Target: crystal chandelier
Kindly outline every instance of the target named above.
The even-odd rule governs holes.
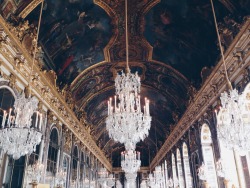
[[[165,180],[164,175],[164,171],[160,165],[155,167],[155,172],[154,170],[153,175],[151,172],[149,175],[148,181],[148,185],[152,188],[165,188],[165,184],[164,182]]]
[[[220,109],[219,113],[216,112],[217,122],[218,133],[218,137],[222,142],[228,149],[233,149],[239,151],[246,151],[250,150],[250,114],[245,100],[242,95],[239,95],[237,90],[235,88],[234,90],[230,90],[229,94],[226,92],[222,93],[220,98],[221,100],[222,107]],[[239,152],[240,154],[244,154],[245,153]]]
[[[37,161],[37,162],[32,165],[29,165],[27,168],[27,176],[28,180],[31,180],[33,184],[34,183],[39,183],[44,172],[44,165],[40,162]]]
[[[17,160],[22,156],[29,154],[36,150],[36,145],[38,145],[41,141],[42,134],[41,131],[42,115],[37,112],[36,111],[38,105],[38,101],[35,97],[25,98],[24,93],[22,95],[16,98],[14,105],[14,113],[11,108],[8,113],[4,110],[3,116],[0,133],[0,139],[2,150],[9,155],[13,156],[13,159]],[[36,113],[36,119],[35,124],[32,124],[31,118],[34,113]],[[39,124],[38,122],[39,119]]]
[[[216,167],[217,175],[220,177],[226,178],[225,164],[223,163],[222,159],[219,159],[216,163]]]
[[[148,136],[151,122],[151,117],[149,113],[149,100],[145,98],[145,103],[144,110],[141,109],[140,86],[141,88],[140,78],[136,72],[135,74],[131,73],[129,68],[128,61],[129,54],[128,53],[128,46],[127,11],[127,0],[125,0],[126,38],[126,72],[116,76],[115,81],[116,95],[114,99],[114,105],[111,98],[108,102],[108,116],[106,119],[106,127],[109,133],[109,137],[113,139],[118,142],[125,144],[126,150],[135,150],[136,143]]]
[[[249,110],[246,104],[246,100],[240,95],[239,95],[237,90],[232,88],[232,86],[228,76],[226,65],[219,32],[215,12],[213,2],[214,1],[210,0],[211,2],[212,9],[218,40],[219,45],[223,63],[226,78],[229,88],[229,92],[222,93],[220,98],[222,106],[218,114],[216,113],[217,122],[218,138],[222,140],[222,141],[226,148],[244,151],[250,150],[250,135],[249,137],[250,131],[250,116]]]
[[[120,181],[118,179],[116,182],[116,188],[122,188],[122,185]]]
[[[107,181],[108,176],[108,172],[106,168],[100,168],[98,172],[98,177],[99,175],[98,180],[99,184],[103,186],[105,186]]]
[[[203,162],[202,164],[198,169],[198,175],[200,180],[205,181],[207,180],[207,176],[205,164]]]
[[[108,186],[109,187],[113,187],[115,184],[115,180],[113,174],[109,174],[106,168],[100,168],[100,170],[98,172],[98,177],[99,175],[98,180],[99,184],[103,186],[104,187]]]
[[[25,98],[24,94],[16,98],[14,104],[14,110],[10,109],[8,113],[5,110],[3,113],[3,117],[1,125],[0,134],[0,145],[4,152],[8,154],[8,155],[12,155],[13,159],[17,160],[22,156],[29,154],[36,150],[36,145],[38,145],[41,141],[42,134],[41,131],[42,115],[38,112],[36,110],[38,106],[38,101],[35,97],[31,97],[31,90],[30,86],[31,78],[35,61],[35,57],[37,48],[37,40],[36,40],[35,44],[35,48],[33,56],[33,60],[28,82],[29,97]],[[39,19],[37,34],[36,39],[38,38],[41,20],[43,4],[43,0],[42,2]],[[32,117],[35,112],[36,114],[35,123],[32,123]]]
[[[136,188],[136,182],[137,172],[133,173],[125,173],[126,181],[126,187],[129,188]]]
[[[57,188],[62,187],[63,187],[66,181],[66,177],[67,173],[64,169],[60,169],[62,170],[58,170],[60,171],[56,173],[56,182]]]
[[[141,165],[140,154],[140,153],[135,151],[129,150],[130,151],[122,152],[121,155],[121,164],[122,170],[126,173],[131,174],[135,174],[135,176]]]
[[[143,179],[140,185],[141,188],[147,188],[147,182],[144,180]]]

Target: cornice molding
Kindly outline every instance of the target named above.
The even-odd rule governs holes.
[[[34,0],[30,2],[24,9],[24,11],[23,9],[19,15],[19,17],[24,18],[22,19],[26,18],[27,15],[33,10],[43,1],[45,0]]]
[[[174,129],[150,164],[150,169],[154,169],[154,168],[165,156],[178,142],[181,138],[186,132],[207,110],[210,107],[218,100],[219,96],[222,92],[226,90],[227,83],[225,79],[224,69],[223,64],[221,59],[215,67],[210,75],[207,79],[202,87],[198,92],[192,103],[191,103]],[[242,27],[242,28],[226,52],[225,57],[226,65],[229,76],[231,81],[235,80],[244,72],[246,68],[250,66],[250,47],[249,49],[250,41],[250,19],[248,19]]]
[[[75,135],[89,150],[108,170],[112,170],[111,164],[100,149],[96,144],[92,137],[88,134],[84,127],[79,121],[72,110],[69,107],[64,98],[59,91],[51,82],[44,73],[40,70],[39,66],[35,62],[33,70],[31,86],[32,86],[32,91],[37,98],[48,108],[53,111],[56,117],[72,131]],[[32,59],[31,55],[30,55],[14,34],[9,31],[8,25],[0,15],[0,59],[2,65],[7,69],[15,76],[17,80],[25,86],[28,84],[29,76],[30,70],[31,72]]]

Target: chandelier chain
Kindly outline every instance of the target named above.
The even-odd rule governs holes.
[[[129,49],[128,34],[128,7],[127,7],[128,5],[127,0],[125,0],[125,29],[126,45],[126,71],[128,72],[130,71],[129,66]]]
[[[32,63],[31,70],[28,81],[28,87],[30,87],[31,79],[34,67],[36,55],[38,43],[38,39],[39,35],[41,22],[42,16],[42,12],[44,4],[44,0],[42,0],[41,5],[39,17],[36,36],[34,39],[35,39],[34,49]],[[29,88],[29,98],[31,95],[31,88]]]
[[[230,81],[229,78],[227,71],[225,60],[225,58],[223,50],[220,36],[218,27],[217,20],[214,7],[213,0],[210,0],[212,9],[213,16],[216,30],[216,32],[218,39],[219,46],[222,58],[223,64],[225,70],[225,74],[228,86],[230,87],[228,88],[232,90],[232,86]]]

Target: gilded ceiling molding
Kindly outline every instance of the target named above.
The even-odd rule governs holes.
[[[217,101],[221,93],[226,90],[227,83],[225,79],[224,70],[223,64],[221,59],[210,75],[206,80],[204,84],[195,97],[192,103],[188,107],[186,111],[175,127],[174,129],[150,164],[150,168],[153,169],[166,155],[177,143],[191,126]],[[228,74],[231,81],[236,80],[244,71],[245,73],[246,68],[250,67],[250,51],[249,47],[250,43],[250,17],[242,27],[241,31],[239,33],[229,47],[225,54],[225,58]],[[241,60],[239,62],[239,54]]]
[[[45,106],[51,110],[60,121],[68,127],[88,149],[89,151],[93,153],[96,157],[107,169],[112,170],[111,164],[97,145],[91,136],[87,132],[84,128],[84,126],[77,118],[74,113],[69,107],[65,101],[64,97],[57,91],[59,91],[49,79],[44,72],[40,71],[40,67],[35,63],[33,69],[34,73],[31,78],[32,92],[39,100],[43,102]],[[28,84],[29,76],[30,70],[31,72],[32,58],[28,52],[13,33],[9,31],[8,26],[4,19],[0,16],[0,35],[1,43],[0,56],[2,60],[2,65],[11,73],[15,76],[16,80],[25,86]],[[22,62],[22,64],[18,63],[16,62]]]
[[[71,88],[75,87],[78,83],[79,84],[80,79],[86,78],[85,77],[87,72],[88,72],[95,69],[96,68],[102,65],[108,64],[108,62],[106,61],[102,61],[102,62],[95,64],[85,69],[73,80],[71,84]]]
[[[19,14],[18,16],[24,19],[24,17],[25,19],[28,14],[29,16],[29,13],[35,9],[42,1],[45,1],[43,0],[34,0],[26,6]]]

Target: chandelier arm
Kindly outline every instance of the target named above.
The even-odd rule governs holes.
[[[128,36],[128,9],[127,0],[125,0],[125,29],[126,45],[126,71],[129,72],[130,72],[129,65],[129,49],[128,45],[129,47]]]
[[[31,70],[28,81],[29,96],[28,97],[32,96],[31,95],[31,86],[30,88],[31,79],[34,67],[35,60],[36,56],[38,41],[39,34],[40,30],[41,20],[42,16],[42,12],[44,4],[44,0],[42,0],[41,5],[39,17],[37,31],[35,39],[34,49],[32,63]]]
[[[231,81],[230,83],[229,77],[227,71],[226,65],[225,63],[225,59],[222,47],[221,40],[218,27],[216,16],[214,7],[213,0],[210,0],[212,9],[213,16],[216,30],[218,40],[219,44],[219,46],[223,62],[223,67],[224,65],[225,72],[227,83],[229,87],[230,90],[234,89],[232,87]]]

